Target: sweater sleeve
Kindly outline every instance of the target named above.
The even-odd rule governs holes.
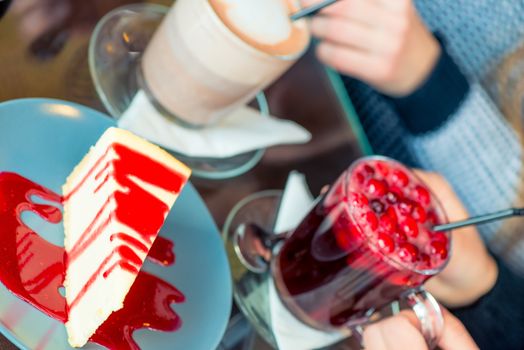
[[[481,214],[489,210],[503,209],[513,202],[518,191],[522,163],[520,142],[515,131],[509,124],[492,99],[479,82],[466,78],[443,44],[442,54],[434,70],[422,86],[412,94],[400,99],[389,99],[407,130],[404,141],[416,165],[427,170],[440,172],[449,180],[467,206],[471,214]],[[481,233],[487,238],[497,230],[500,224],[494,223],[481,226]],[[512,264],[524,263],[524,255],[520,254],[519,258],[513,257]],[[493,249],[498,252],[498,248]]]
[[[433,70],[420,87],[409,95],[398,98],[388,98],[395,108],[403,121],[408,131],[413,134],[421,134],[435,130],[444,124],[458,109],[468,93],[470,86],[465,76],[447,51],[442,39],[438,37],[441,47],[441,52],[439,57]]]
[[[450,310],[454,315],[460,319],[481,349],[503,349],[507,350],[520,349],[524,346],[524,279],[518,276],[511,271],[502,263],[498,261],[499,273],[498,278],[494,287],[490,292],[471,305],[467,307]]]

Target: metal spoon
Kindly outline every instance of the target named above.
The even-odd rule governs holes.
[[[255,273],[263,273],[268,270],[273,253],[273,249],[276,244],[284,240],[289,233],[275,234],[266,230],[255,223],[247,223],[239,225],[234,234],[233,241],[234,249],[238,258],[247,269]]]
[[[307,16],[311,16],[317,13],[324,8],[334,3],[339,0],[326,0],[317,4],[300,10],[291,15],[290,17],[292,21],[295,21]]]
[[[234,234],[233,241],[235,251],[239,259],[246,268],[255,273],[263,273],[268,270],[275,246],[287,238],[289,232],[277,234],[268,231],[255,223],[247,223],[239,226]],[[432,231],[446,231],[461,228],[467,226],[478,225],[517,216],[524,216],[524,208],[512,208],[482,215],[455,222],[434,226]]]
[[[451,223],[433,226],[433,231],[445,231],[460,228],[467,226],[483,224],[507,218],[518,216],[524,216],[524,208],[512,208],[503,210],[492,213],[482,215]]]

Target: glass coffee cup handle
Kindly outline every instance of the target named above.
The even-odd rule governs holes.
[[[434,297],[422,287],[411,290],[404,294],[401,298],[414,312],[420,323],[420,328],[423,336],[429,349],[435,349],[440,341],[444,325],[444,320],[440,306]],[[377,319],[371,321],[374,310],[370,310],[366,316],[360,319],[353,320],[346,325],[351,329],[353,337],[361,344],[361,348],[365,349],[365,345],[363,342],[364,327],[381,319]],[[393,311],[394,314],[399,311]]]
[[[444,326],[444,320],[440,306],[432,295],[421,287],[417,289],[413,290],[406,294],[403,298],[412,309],[419,320],[421,328],[421,331],[425,339],[429,349],[434,349],[438,345]]]

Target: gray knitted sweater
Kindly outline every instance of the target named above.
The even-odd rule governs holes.
[[[430,29],[443,39],[446,55],[460,69],[455,72],[445,69],[439,78],[440,83],[432,82],[432,88],[426,88],[426,93],[415,94],[400,102],[384,97],[361,82],[349,78],[345,79],[346,87],[375,153],[387,155],[417,167],[442,173],[452,184],[473,215],[506,208],[519,202],[519,192],[524,184],[522,180],[522,148],[517,126],[521,118],[520,99],[524,94],[515,93],[520,80],[524,80],[524,53],[519,57],[519,49],[524,40],[524,0],[418,0],[416,5]],[[524,275],[524,234],[520,240],[519,221],[513,221],[513,225],[504,227],[500,224],[492,224],[481,227],[481,233],[492,251],[503,258],[515,270]],[[440,118],[429,127],[416,127],[423,118]],[[460,79],[449,74],[466,76],[468,89],[459,89]],[[508,115],[512,108],[517,111],[517,117]],[[412,106],[406,110],[402,108],[408,101]],[[441,115],[436,115],[435,110],[440,110]],[[518,123],[514,125],[507,120]]]

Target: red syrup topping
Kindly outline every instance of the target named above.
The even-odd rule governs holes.
[[[0,280],[8,289],[22,299],[31,304],[43,312],[63,322],[67,319],[65,300],[60,294],[58,289],[62,286],[65,272],[64,257],[65,253],[63,248],[53,245],[41,237],[21,221],[21,214],[25,211],[31,211],[50,223],[59,223],[63,217],[60,211],[56,206],[33,203],[31,196],[37,196],[59,205],[61,200],[59,195],[14,173],[0,173],[0,241],[0,255],[2,259],[0,266]]]
[[[173,265],[175,263],[174,246],[173,242],[168,239],[161,237],[157,237],[154,243],[149,252],[149,257],[148,255],[149,260],[156,263],[160,265],[167,266]]]
[[[148,328],[165,331],[173,331],[177,329],[181,326],[181,318],[171,310],[170,303],[179,303],[185,300],[184,295],[171,285],[150,274],[141,272],[137,278],[124,302],[124,308],[112,314],[100,328],[96,332],[90,340],[111,349],[117,349],[122,350],[127,349],[134,350],[139,348],[132,338],[132,333],[137,329],[144,328]]]
[[[62,322],[67,320],[66,302],[59,292],[65,277],[65,252],[63,248],[50,243],[24,224],[21,218],[22,212],[27,211],[35,213],[50,223],[57,224],[62,220],[62,214],[57,206],[33,203],[31,196],[38,196],[58,206],[63,201],[59,195],[15,173],[3,172],[0,177],[0,238],[2,242],[0,249],[2,260],[0,267],[0,281],[14,294],[48,315]],[[181,325],[181,319],[171,308],[171,303],[179,303],[185,300],[184,295],[173,286],[157,277],[141,270],[124,302],[124,308],[114,313],[99,328],[90,340],[112,349],[140,349],[131,336],[135,330],[144,328],[165,331],[176,331]],[[174,261],[173,243],[159,236],[148,255],[149,260],[167,265]]]

